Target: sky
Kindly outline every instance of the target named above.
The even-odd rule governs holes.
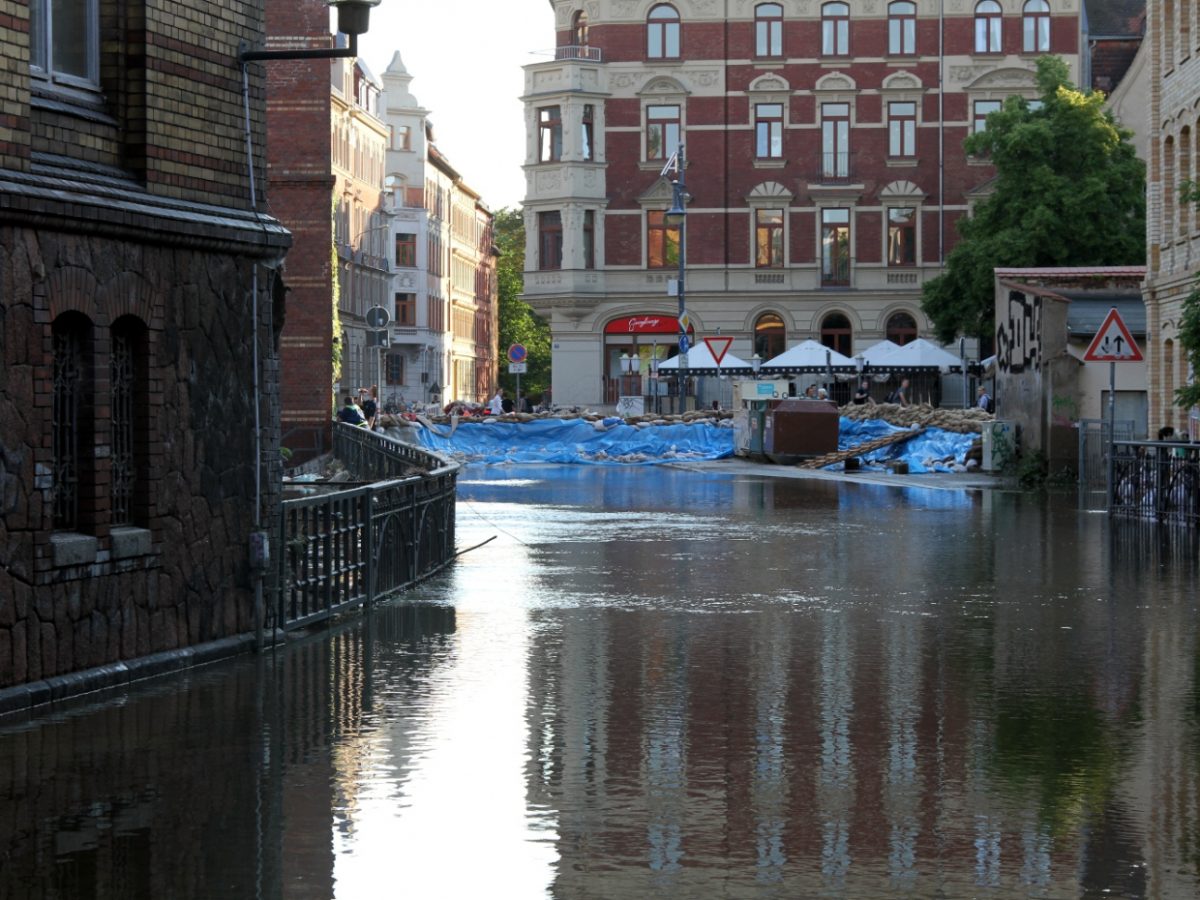
[[[524,197],[524,109],[520,99],[524,88],[523,65],[551,58],[555,42],[554,15],[549,0],[385,0],[371,12],[369,31],[359,38],[359,56],[380,79],[397,49],[412,79],[411,91],[421,105],[429,110],[438,148],[491,209],[518,207]]]

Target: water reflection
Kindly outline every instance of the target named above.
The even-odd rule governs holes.
[[[1030,497],[736,478],[667,469],[471,468],[462,482],[458,538],[464,547],[495,536],[444,575],[364,618],[303,639],[265,660],[243,659],[63,708],[52,716],[0,723],[0,897],[487,897],[556,898],[898,896],[1194,897],[1200,890],[1200,646],[1197,642],[1196,539],[1110,526],[1106,518]]]

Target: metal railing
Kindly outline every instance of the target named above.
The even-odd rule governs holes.
[[[438,456],[355,426],[334,424],[334,454],[355,476],[374,483],[352,489],[283,502],[279,539],[277,599],[272,626],[288,631],[316,623],[403,589],[438,571],[454,558],[456,482],[459,466]]]
[[[585,45],[566,45],[555,48],[555,60],[583,60],[595,62],[603,62],[602,48]]]
[[[1115,515],[1164,522],[1182,523],[1191,527],[1200,526],[1200,444],[1141,441],[1118,441],[1114,443],[1112,493],[1109,499],[1109,511]]]

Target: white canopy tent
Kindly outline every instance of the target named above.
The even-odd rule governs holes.
[[[764,374],[796,372],[856,371],[856,361],[814,340],[808,339],[781,354],[763,363],[760,370]]]
[[[750,364],[731,353],[725,353],[719,365],[706,343],[702,342],[688,350],[687,358],[688,375],[745,374],[751,371]],[[680,366],[680,354],[658,364],[658,372],[674,373]]]
[[[901,345],[889,340],[883,340],[865,349],[858,355],[863,357],[865,363],[871,366],[882,366],[889,355],[901,349]]]
[[[871,361],[872,367],[887,368],[898,370],[925,370],[936,369],[943,373],[960,370],[963,362],[954,355],[926,339],[918,338],[881,357],[878,361]]]

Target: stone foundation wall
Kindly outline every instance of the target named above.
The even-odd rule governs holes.
[[[247,547],[255,516],[252,261],[225,249],[166,245],[171,237],[148,232],[137,240],[25,227],[1,227],[0,236],[0,470],[0,688],[253,630],[253,594]],[[55,530],[53,517],[55,408],[52,327],[57,316],[86,316],[92,337],[84,374],[91,382],[91,398],[80,413],[93,440],[81,459],[79,523],[71,531]],[[133,522],[114,523],[112,513],[113,457],[110,398],[111,327],[123,315],[145,325],[143,405],[135,409],[142,449],[135,480],[144,499]],[[260,270],[259,339],[264,511],[277,508],[279,477],[276,326],[266,270]],[[271,530],[272,519],[264,513],[262,528]]]

